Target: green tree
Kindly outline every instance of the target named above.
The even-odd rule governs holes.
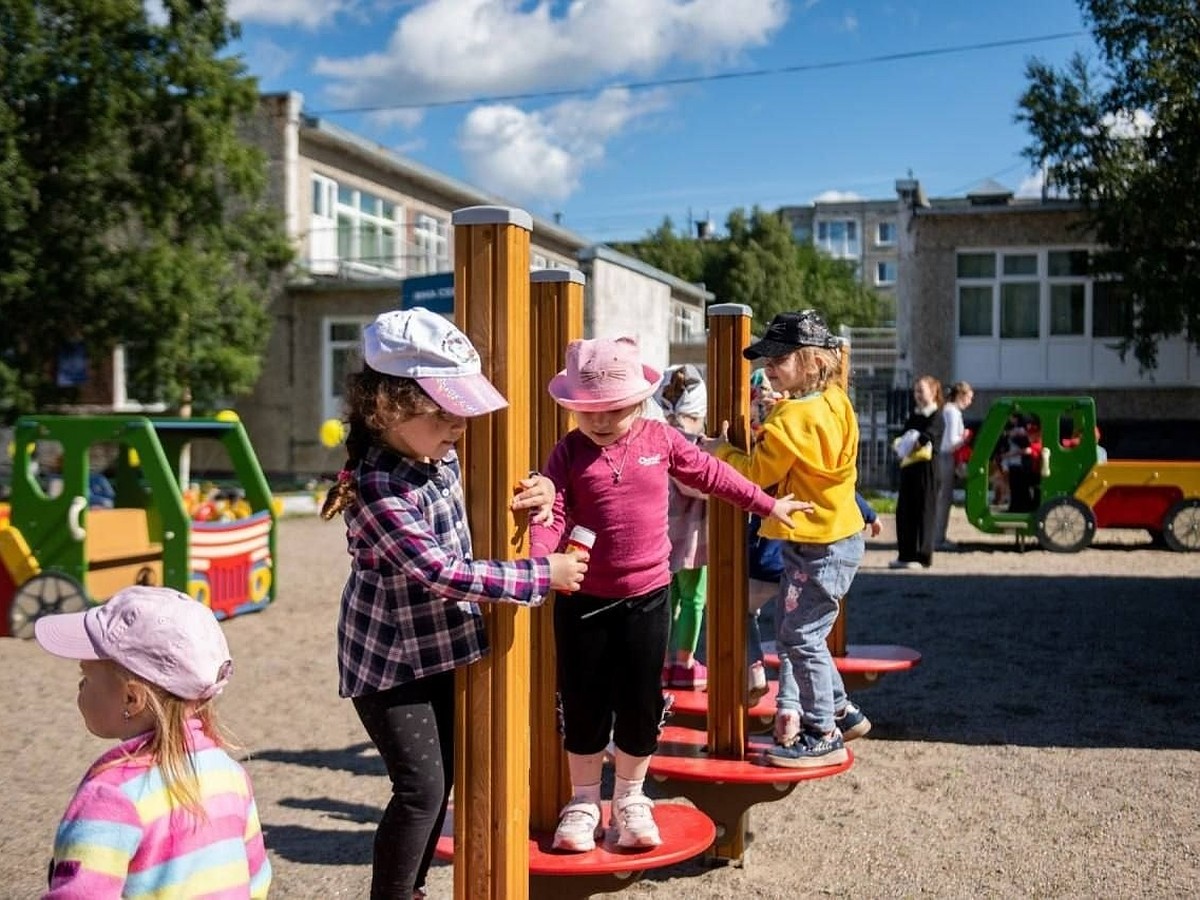
[[[718,302],[742,303],[752,309],[755,329],[762,329],[778,312],[815,307],[823,313],[831,325],[867,326],[878,325],[883,311],[876,293],[860,283],[852,264],[824,255],[809,243],[798,244],[778,216],[755,207],[748,215],[744,209],[733,209],[726,221],[726,236],[705,240],[695,240],[677,235],[669,219],[639,242],[616,246],[623,251],[689,282],[701,282],[716,295]]]
[[[1044,171],[1049,189],[1083,202],[1089,227],[1103,248],[1092,260],[1094,274],[1120,278],[1125,299],[1122,354],[1131,350],[1143,368],[1155,368],[1159,340],[1182,334],[1200,348],[1200,102],[1200,20],[1194,0],[1081,0],[1080,5],[1100,52],[1098,65],[1077,54],[1060,71],[1035,58],[1027,64],[1028,86],[1020,101],[1016,118],[1027,125],[1032,139],[1024,154]]]
[[[0,408],[15,412],[73,399],[75,389],[56,385],[57,359],[64,345],[82,343],[94,365],[119,344],[126,345],[133,392],[177,406],[210,406],[253,387],[269,332],[268,300],[291,256],[278,213],[265,207],[266,163],[262,154],[240,137],[239,129],[257,109],[257,87],[239,59],[224,53],[238,29],[227,17],[225,0],[164,0],[162,19],[149,20],[141,0],[0,0],[0,223]]]

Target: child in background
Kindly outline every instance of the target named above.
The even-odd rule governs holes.
[[[945,422],[941,413],[943,398],[940,380],[926,374],[916,380],[913,388],[914,406],[903,426],[903,433],[893,444],[900,463],[900,481],[895,518],[898,556],[888,564],[893,569],[917,569],[930,567],[935,549],[937,520],[937,472],[934,457],[941,442]]]
[[[56,834],[47,898],[107,898],[143,896],[267,897],[271,876],[251,784],[245,770],[226,752],[230,746],[218,728],[213,702],[228,680],[233,667],[225,637],[210,609],[169,588],[135,586],[119,591],[103,604],[81,612],[47,616],[35,621],[35,635],[39,644],[53,655],[80,661],[78,705],[87,729],[97,737],[121,741],[92,764],[70,803]]]
[[[375,836],[371,897],[375,900],[424,897],[423,887],[446,811],[454,774],[454,670],[482,658],[488,648],[479,601],[539,604],[550,589],[574,590],[587,569],[586,558],[557,552],[515,562],[474,560],[455,443],[464,435],[467,417],[487,414],[508,404],[482,374],[479,357],[467,338],[445,318],[422,308],[384,313],[364,330],[364,369],[350,377],[345,396],[349,426],[346,463],[320,514],[327,520],[343,511],[352,568],[343,592],[338,627],[340,695],[349,698],[387,768],[393,791]],[[514,498],[513,508],[547,507],[553,495],[547,479],[534,479]]]
[[[670,570],[667,513],[669,479],[762,515],[789,522],[792,514],[812,507],[785,496],[776,500],[697,447],[674,428],[641,416],[642,403],[657,389],[660,374],[641,363],[637,343],[630,339],[572,341],[567,350],[566,368],[551,380],[548,390],[560,405],[574,412],[578,427],[556,444],[544,469],[557,488],[552,523],[531,526],[533,554],[548,552],[560,546],[575,525],[583,525],[598,535],[580,593],[559,597],[553,608],[563,731],[573,795],[563,812],[553,843],[558,850],[589,851],[602,831],[600,806],[603,757],[612,735],[616,775],[611,818],[620,848],[653,847],[662,842],[643,785],[657,742],[664,706],[660,675],[668,643]]]
[[[671,478],[669,482],[668,533],[671,545],[670,567],[671,573],[671,620],[668,664],[664,680],[668,687],[690,690],[704,690],[707,686],[707,669],[695,656],[706,604],[707,544],[707,496]],[[655,397],[665,416],[665,420],[693,443],[699,443],[703,436],[707,406],[706,386],[698,369],[691,364],[667,369]]]
[[[806,768],[841,764],[849,758],[844,746],[845,732],[864,733],[866,718],[848,698],[826,642],[864,551],[863,518],[854,501],[859,428],[851,403],[836,381],[842,362],[837,342],[816,310],[781,313],[773,319],[762,338],[742,351],[747,359],[766,358],[765,373],[774,390],[788,393],[769,413],[749,454],[731,445],[724,434],[706,446],[756,483],[812,497],[817,509],[811,516],[787,525],[770,521],[761,527],[762,537],[782,539],[784,576],[777,618],[777,634],[781,655],[788,655],[797,683],[780,681],[775,728],[775,744],[768,752],[768,761],[777,766]]]

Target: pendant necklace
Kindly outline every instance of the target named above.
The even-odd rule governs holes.
[[[628,457],[630,441],[631,436],[626,438],[623,451],[619,465],[615,465],[608,454],[608,446],[601,447],[601,454],[603,458],[612,472],[612,481],[614,485],[619,484]]]

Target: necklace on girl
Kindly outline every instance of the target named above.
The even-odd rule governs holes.
[[[601,454],[612,473],[612,481],[614,485],[619,483],[626,463],[628,458],[629,448],[631,435],[625,438],[623,451],[619,465],[615,465],[608,453],[609,447],[607,446],[601,447]]]

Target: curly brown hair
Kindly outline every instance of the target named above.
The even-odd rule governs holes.
[[[344,398],[344,420],[348,426],[346,439],[347,459],[335,483],[328,492],[320,512],[323,520],[330,520],[358,497],[354,476],[357,466],[372,445],[382,443],[384,434],[396,423],[437,410],[438,406],[414,379],[380,373],[364,365],[362,370],[348,376]]]

